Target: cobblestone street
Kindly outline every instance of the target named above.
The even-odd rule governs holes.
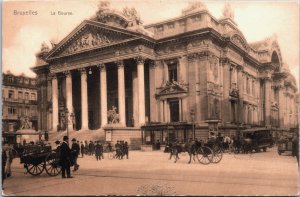
[[[266,152],[256,153],[245,155],[243,154],[237,155],[225,153],[222,161],[218,164],[202,165],[196,161],[188,164],[188,155],[184,153],[180,155],[180,159],[176,164],[172,160],[168,160],[169,155],[162,152],[148,152],[134,151],[130,152],[130,159],[116,160],[117,159],[110,160],[106,158],[98,162],[93,156],[86,156],[78,160],[80,167],[79,171],[73,173],[74,179],[63,179],[59,176],[53,177],[48,176],[45,172],[36,177],[24,173],[23,165],[19,164],[19,159],[14,160],[13,165],[13,176],[5,180],[4,187],[5,187],[4,194],[9,195],[32,195],[36,196],[45,195],[136,195],[140,194],[199,195],[297,195],[299,187],[298,171],[296,159],[290,156],[279,156],[275,147]]]

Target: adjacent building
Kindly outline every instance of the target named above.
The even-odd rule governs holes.
[[[203,3],[191,3],[178,17],[148,25],[142,25],[141,20],[135,9],[124,8],[122,12],[110,8],[108,2],[102,2],[96,15],[80,24],[68,35],[50,49],[47,45],[43,44],[41,50],[37,55],[37,61],[33,71],[37,73],[39,81],[40,101],[39,105],[41,121],[40,129],[54,131],[66,130],[66,109],[68,109],[69,131],[78,130],[98,130],[108,139],[114,141],[122,139],[127,140],[132,146],[150,143],[159,140],[163,143],[170,139],[185,140],[192,138],[208,138],[209,130],[229,134],[248,127],[269,127],[275,129],[286,129],[298,126],[298,90],[295,79],[289,72],[288,65],[284,64],[276,37],[270,37],[256,43],[248,43],[234,20],[234,14],[229,4],[224,7],[222,18],[218,19],[211,15]]]
[[[17,76],[8,71],[7,73],[3,73],[2,77],[3,81],[2,86],[2,132],[14,132],[20,129],[38,129],[38,122],[37,99],[37,82],[35,78],[28,77],[23,74]]]

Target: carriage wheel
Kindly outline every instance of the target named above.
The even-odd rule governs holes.
[[[205,164],[206,165],[212,162],[213,157],[213,153],[211,149],[209,147],[203,146],[204,147],[200,147],[197,152],[197,156],[196,154],[198,160],[201,164]]]
[[[40,175],[44,170],[45,166],[45,162],[43,162],[39,164],[27,164],[27,172],[32,175],[35,176]]]
[[[56,152],[52,152],[46,157],[45,162],[45,169],[47,174],[51,176],[58,176],[56,175],[60,174],[61,170],[61,166],[59,164],[59,159],[56,154]]]
[[[214,147],[213,152],[213,156],[212,163],[218,163],[222,160],[223,154],[222,150],[218,147]]]

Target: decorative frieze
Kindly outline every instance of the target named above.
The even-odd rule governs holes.
[[[200,52],[192,53],[187,55],[188,59],[188,61],[194,61],[198,59],[205,58],[211,57],[210,56],[212,53],[209,51],[202,51]]]

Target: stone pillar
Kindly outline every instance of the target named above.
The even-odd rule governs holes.
[[[132,89],[133,105],[133,114],[134,126],[138,126],[139,124],[139,110],[138,105],[137,105],[139,101],[138,98],[138,83],[137,72],[135,69],[132,73],[132,87],[133,85]]]
[[[270,93],[271,89],[271,79],[269,78],[265,78],[265,91],[264,89],[265,93],[265,126],[269,126],[271,124],[270,120],[271,116],[271,91]]]
[[[164,100],[164,120],[165,122],[169,122],[169,110],[168,105],[169,107],[168,102],[167,100]]]
[[[107,110],[107,83],[106,74],[107,76],[105,64],[102,64],[99,66],[100,70],[100,99],[101,105],[100,110],[101,116],[100,114],[101,122],[101,127],[104,127],[107,123]]]
[[[69,115],[71,115],[71,113],[74,113],[73,108],[72,90],[72,76],[71,71],[67,71],[65,72],[66,80],[66,105],[69,112]],[[68,123],[68,129],[69,131],[73,131],[73,125],[72,120],[68,117],[69,122]]]
[[[165,101],[161,100],[159,102],[159,107],[160,117],[159,121],[162,122],[164,122],[164,102]]]
[[[223,122],[223,124],[229,123],[230,121],[231,114],[230,113],[231,108],[229,98],[230,86],[231,88],[230,79],[230,64],[228,60],[226,59],[225,59],[220,62],[222,62],[221,66],[224,68],[222,68],[223,78],[222,76],[223,84],[223,90],[222,107],[221,118]]]
[[[154,61],[151,61],[149,67],[150,68],[149,72],[150,78],[149,76],[150,90],[150,107],[151,111],[150,116],[150,121],[158,122],[158,113],[156,97],[156,79],[156,73],[155,75],[156,69],[156,65]]]
[[[119,122],[122,126],[126,126],[126,122],[125,105],[125,81],[124,68],[124,64],[122,61],[118,61],[120,62],[117,62],[118,68],[118,100]]]
[[[169,79],[168,74],[169,76],[168,71],[168,66],[163,60],[162,62],[163,66],[163,70],[164,82],[169,81]]]
[[[57,131],[58,121],[58,83],[56,75],[53,75],[52,78],[52,131],[55,132]]]
[[[145,89],[144,72],[144,65],[145,59],[141,58],[143,57],[139,57],[137,58],[136,59],[137,65],[138,83],[138,96],[139,100],[138,104],[139,108],[139,125],[144,125],[145,123]]]
[[[86,70],[87,69],[84,68],[80,69],[81,73],[81,111],[82,121],[81,130],[88,130],[88,100],[87,83],[87,77]]]

